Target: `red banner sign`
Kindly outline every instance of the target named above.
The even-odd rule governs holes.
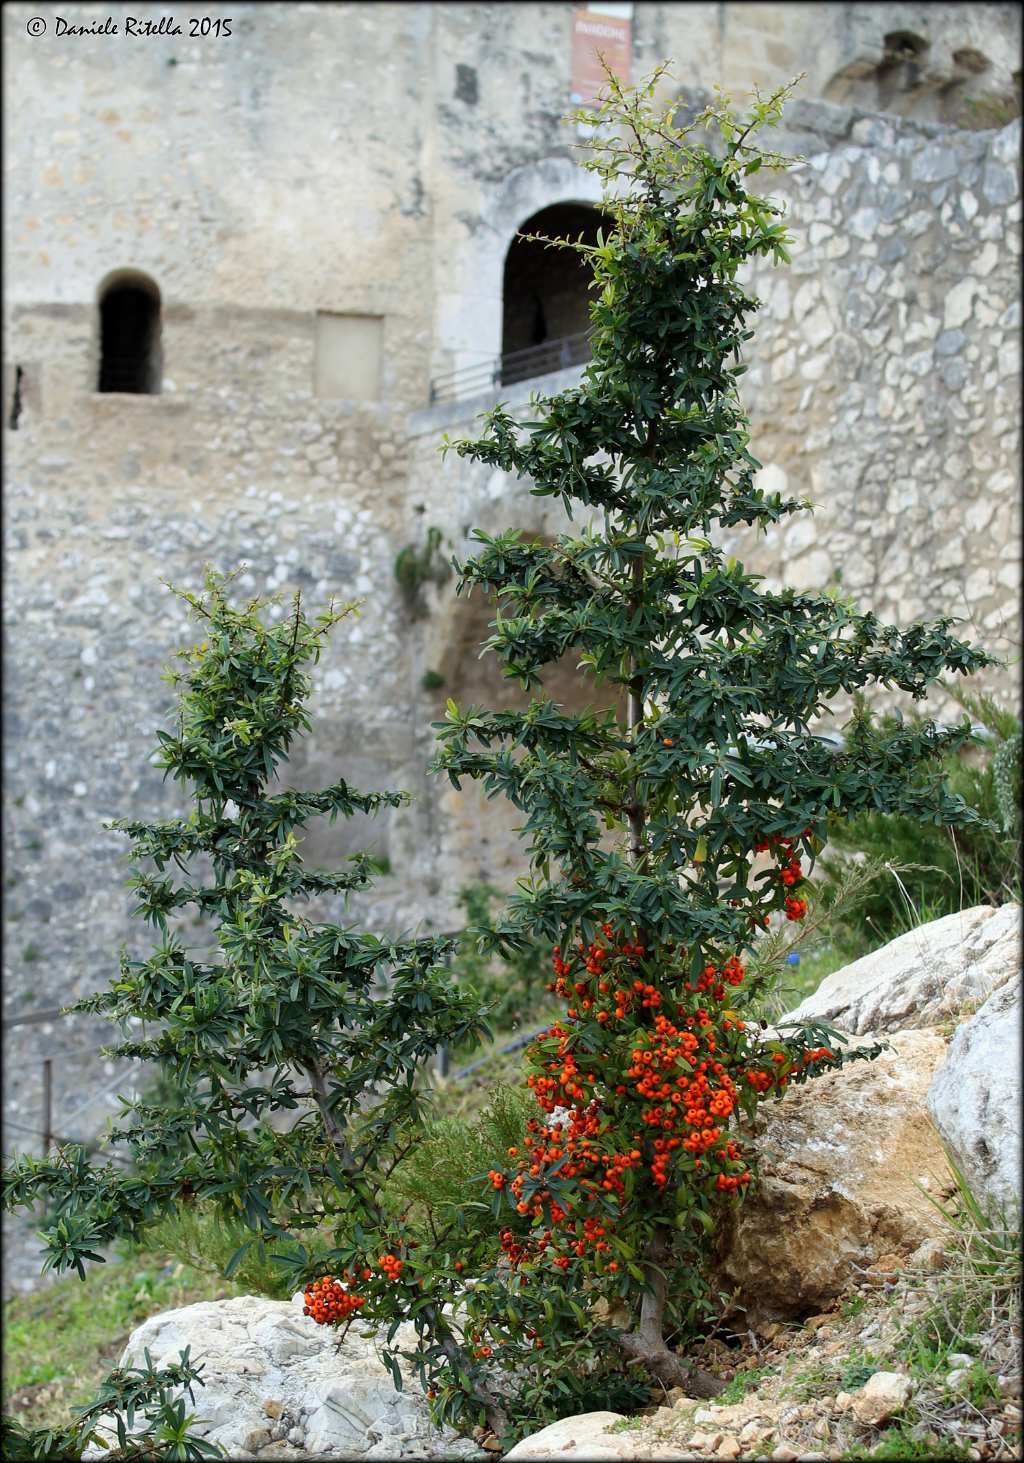
[[[606,85],[606,79],[599,57],[602,53],[605,61],[624,85],[631,83],[631,20],[586,10],[575,10],[572,19],[570,102],[575,106],[595,106],[598,95]]]

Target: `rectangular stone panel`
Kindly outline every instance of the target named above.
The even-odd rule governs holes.
[[[359,400],[379,400],[384,317],[317,311],[314,351],[314,394],[319,397]]]

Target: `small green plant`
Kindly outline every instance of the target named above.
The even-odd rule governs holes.
[[[195,1415],[186,1411],[182,1390],[194,1404],[194,1387],[202,1385],[202,1368],[190,1362],[190,1347],[183,1350],[177,1363],[157,1368],[146,1350],[143,1367],[115,1369],[102,1383],[95,1399],[87,1406],[75,1409],[76,1419],[65,1426],[53,1428],[27,1428],[16,1418],[5,1416],[0,1423],[0,1445],[5,1463],[34,1459],[80,1459],[86,1446],[93,1443],[105,1448],[104,1459],[138,1463],[142,1460],[198,1460],[225,1456],[223,1447],[194,1435]],[[98,1427],[109,1428],[112,1422],[116,1435],[116,1443]]]
[[[1021,829],[1021,762],[1022,734],[1019,730],[1001,742],[993,756],[991,766],[995,798],[1003,831],[1019,837]]]
[[[950,1264],[927,1286],[931,1304],[914,1326],[932,1343],[947,1350],[977,1351],[976,1336],[987,1336],[989,1350],[1002,1345],[1020,1361],[1019,1329],[1022,1273],[1019,1211],[1012,1213],[994,1206],[984,1206],[947,1147],[946,1158],[955,1186],[953,1198],[944,1204],[919,1185],[919,1190],[945,1221],[948,1232],[947,1252]]]
[[[413,618],[422,618],[427,612],[427,604],[423,592],[423,586],[430,581],[439,586],[445,583],[451,574],[451,566],[441,552],[442,534],[440,529],[431,525],[427,530],[425,542],[421,545],[409,544],[399,551],[394,562],[394,570],[407,610]]]
[[[839,854],[823,861],[820,887],[825,906],[835,905],[840,888],[849,871],[849,854],[862,854],[882,872],[856,906],[840,916],[843,938],[850,942],[867,941],[873,949],[921,923],[982,903],[999,904],[1021,898],[1020,783],[1021,720],[989,697],[971,695],[947,686],[982,729],[986,740],[973,740],[968,750],[952,749],[943,757],[940,769],[949,786],[975,814],[974,820],[954,828],[932,827],[904,814],[870,810],[829,826],[829,852]],[[885,716],[879,723],[893,732],[903,723]]]
[[[863,1359],[849,1361],[841,1373],[839,1379],[839,1386],[842,1391],[852,1392],[863,1387],[874,1373],[879,1370],[882,1364],[879,1359],[871,1357]]]
[[[839,1306],[839,1314],[842,1319],[851,1319],[862,1313],[867,1304],[866,1296],[858,1292],[843,1299]]]
[[[768,1366],[749,1370],[738,1373],[718,1395],[715,1400],[715,1406],[730,1405],[741,1402],[748,1392],[756,1390],[764,1379],[778,1374],[778,1367]]]
[[[843,1460],[857,1460],[881,1459],[885,1463],[925,1463],[944,1463],[948,1460],[960,1460],[969,1458],[968,1444],[947,1433],[941,1437],[922,1426],[912,1414],[906,1418],[900,1418],[888,1427],[877,1442],[853,1445],[845,1449],[840,1456]]]
[[[422,689],[429,692],[443,688],[445,684],[445,677],[436,671],[431,669],[425,672],[422,677],[420,683]]]
[[[22,952],[22,959],[23,963],[28,964],[33,963],[39,959],[41,954],[40,948],[33,943],[29,943],[24,948]]]

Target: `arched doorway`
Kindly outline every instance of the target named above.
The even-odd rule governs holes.
[[[595,243],[604,217],[598,209],[582,203],[558,203],[541,209],[522,223],[506,255],[503,280],[502,385],[589,360],[588,332],[591,272],[584,257],[574,250],[551,247],[519,236],[523,234]]]
[[[100,357],[97,390],[102,393],[159,394],[161,387],[162,363],[160,345],[160,290],[152,279],[138,271],[119,271],[105,280],[99,291],[100,337]]]

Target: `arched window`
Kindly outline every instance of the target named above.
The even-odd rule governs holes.
[[[584,259],[575,251],[550,247],[516,236],[507,253],[504,271],[503,300],[502,383],[506,384],[589,359],[586,334],[589,328],[589,285],[591,274]],[[522,224],[517,233],[576,240],[582,235],[583,243],[594,243],[603,217],[598,209],[579,203],[559,203],[540,210]]]
[[[155,283],[144,274],[134,271],[119,271],[105,280],[99,291],[100,341],[99,392],[159,394],[161,387],[160,313],[160,292]]]

